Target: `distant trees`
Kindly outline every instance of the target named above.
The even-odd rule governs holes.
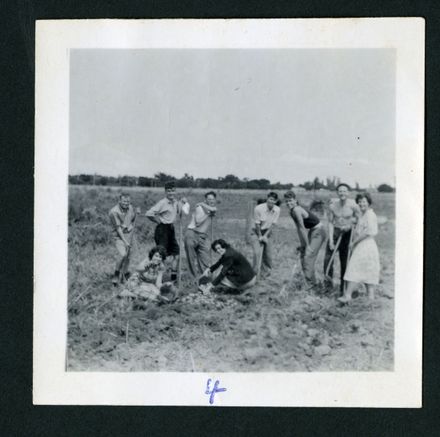
[[[280,182],[273,183],[269,180],[264,178],[258,179],[251,179],[245,178],[241,179],[233,174],[229,174],[223,177],[213,178],[195,178],[186,172],[183,177],[178,178],[163,172],[158,172],[152,177],[141,176],[137,177],[125,175],[116,177],[96,175],[87,175],[83,174],[77,175],[69,175],[69,183],[76,185],[91,185],[128,186],[157,187],[163,187],[166,181],[175,181],[176,187],[183,188],[232,189],[255,189],[270,190],[268,189],[286,190],[290,189],[294,186],[292,183],[284,184]]]
[[[294,188],[294,184],[277,182],[273,183],[270,180],[263,178],[258,179],[240,178],[232,174],[228,174],[224,177],[212,178],[195,178],[186,172],[181,178],[177,178],[169,174],[162,172],[158,172],[152,177],[141,176],[137,177],[127,175],[115,177],[109,176],[81,174],[79,175],[69,175],[69,184],[78,185],[96,185],[129,187],[133,186],[150,187],[163,187],[166,181],[174,181],[176,186],[180,188],[226,189],[245,189],[274,190],[290,190]],[[322,189],[335,190],[337,186],[341,181],[338,177],[327,177],[324,181],[316,177],[312,180],[298,185],[306,190],[318,190]],[[377,187],[378,192],[395,192],[394,188],[387,184],[382,184]],[[363,191],[358,182],[355,182],[355,191]]]
[[[381,184],[377,187],[377,191],[380,192],[386,193],[390,193],[395,191],[395,189],[389,185],[385,183],[384,183],[382,184]]]

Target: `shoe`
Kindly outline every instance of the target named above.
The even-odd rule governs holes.
[[[119,273],[118,275],[114,275],[112,279],[112,282],[113,286],[117,286],[119,283]]]
[[[135,294],[126,289],[125,289],[118,295],[121,297],[130,297],[135,298],[136,296]]]
[[[342,296],[337,299],[338,301],[339,302],[343,304],[349,304],[347,303],[351,302],[351,298],[345,297],[347,296]]]
[[[331,281],[325,281],[322,287],[323,294],[324,293],[332,293],[334,291],[333,284]]]

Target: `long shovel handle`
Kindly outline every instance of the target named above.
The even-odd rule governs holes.
[[[352,243],[354,236],[354,228],[352,225],[351,229],[350,240],[348,249],[347,260],[347,267],[350,260],[352,252]],[[344,281],[343,289],[345,294],[347,287],[347,281]]]
[[[125,279],[125,274],[128,268],[129,258],[132,244],[134,236],[136,223],[138,214],[136,212],[135,215],[133,222],[133,227],[132,231],[130,235],[129,243],[130,245],[127,249],[126,254],[121,264],[121,267],[119,277],[119,283],[123,283]]]
[[[211,216],[210,231],[210,242],[211,246],[214,240],[213,238],[214,234],[214,218],[215,217]],[[210,263],[212,266],[212,246],[210,249]]]
[[[331,257],[327,266],[326,273],[325,271],[325,275],[328,279],[329,275],[329,271],[334,261],[335,256],[341,242],[342,236],[342,232],[339,236],[334,249]]]
[[[181,280],[181,273],[182,253],[182,243],[183,245],[182,238],[182,210],[179,215],[179,253],[178,268],[178,272],[177,285],[179,290],[180,290]]]
[[[264,243],[260,243],[260,248],[261,248],[258,260],[257,271],[257,280],[260,278],[262,262],[264,250]]]

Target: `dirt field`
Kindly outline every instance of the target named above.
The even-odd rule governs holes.
[[[117,298],[118,289],[111,284],[116,251],[113,246],[107,212],[117,201],[119,188],[71,186],[69,196],[69,272],[67,369],[73,371],[310,371],[372,371],[393,370],[394,327],[394,254],[395,228],[394,194],[373,194],[373,207],[379,218],[380,227],[377,241],[381,259],[381,281],[375,302],[370,302],[362,292],[349,306],[340,306],[336,301],[336,295],[317,295],[303,290],[299,268],[285,295],[279,293],[296,263],[295,247],[299,244],[293,223],[283,205],[279,225],[274,232],[274,270],[272,276],[241,295],[214,294],[205,298],[194,289],[185,259],[182,264],[183,276],[180,298],[172,304],[152,304],[144,309],[133,309],[122,299]],[[250,201],[266,193],[252,191],[220,191],[214,238],[224,238],[251,260],[251,250],[245,241],[246,219]],[[154,224],[141,217],[138,221],[132,266],[145,257],[153,242]],[[135,188],[130,190],[133,205],[142,207],[142,213],[162,197],[163,191]],[[178,190],[193,205],[203,199],[203,190]],[[300,202],[306,205],[315,197],[327,201],[330,194],[299,194]],[[318,259],[318,275],[322,279],[323,249]],[[183,222],[183,230],[190,220],[188,216]]]

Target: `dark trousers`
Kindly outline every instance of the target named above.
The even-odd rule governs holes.
[[[167,256],[175,256],[179,255],[179,246],[176,240],[174,225],[172,224],[161,224],[163,223],[157,225],[155,230],[154,237],[155,242],[157,246],[161,246],[164,247]]]
[[[351,234],[351,230],[344,232],[338,228],[334,228],[334,232],[333,239],[335,246],[339,237],[342,233],[341,241],[338,248],[341,269],[340,276],[340,288],[341,294],[343,291],[344,282],[343,279],[347,264],[348,254]],[[324,261],[324,272],[327,272],[327,267],[332,256],[333,252],[330,248],[328,243],[327,243]],[[331,264],[328,275],[331,279],[333,276],[333,267],[334,263]]]

